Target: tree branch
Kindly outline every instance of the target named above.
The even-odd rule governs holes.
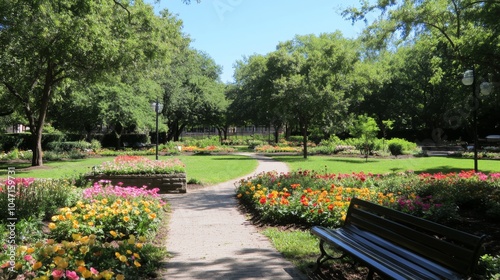
[[[130,23],[131,21],[131,13],[123,4],[116,0],[113,0],[114,3],[119,6],[123,9],[128,13],[128,17]]]

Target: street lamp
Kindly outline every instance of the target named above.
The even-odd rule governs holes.
[[[159,137],[158,128],[159,114],[162,110],[163,108],[163,104],[159,103],[158,98],[157,98],[156,102],[152,102],[151,105],[152,109],[155,111],[156,115],[156,160],[158,160],[158,153]]]
[[[465,71],[464,75],[462,79],[462,83],[467,86],[472,86],[473,102],[474,106],[473,111],[473,124],[474,144],[473,148],[474,156],[474,172],[478,172],[478,144],[477,121],[477,112],[479,103],[478,98],[476,91],[476,81],[475,76],[474,69]],[[492,89],[491,84],[487,82],[483,82],[480,86],[480,90],[482,94],[486,95],[490,93]]]

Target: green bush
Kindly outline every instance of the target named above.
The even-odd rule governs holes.
[[[13,179],[15,184],[8,190],[5,183],[0,186],[0,209],[8,209],[9,203],[15,203],[15,214],[18,219],[33,217],[50,217],[56,212],[58,208],[71,205],[79,198],[79,193],[69,180],[61,179],[44,179],[22,178]],[[0,220],[5,220],[8,216],[7,210],[0,212]],[[8,196],[10,194],[16,193],[14,198]]]
[[[250,140],[247,140],[248,147],[249,149],[253,149],[257,147],[258,146],[266,144],[263,141],[259,140],[254,140],[248,139]]]
[[[391,154],[396,156],[398,155],[409,154],[413,153],[416,149],[417,147],[416,143],[410,142],[404,139],[398,138],[393,138],[389,140],[388,139],[387,143],[389,150]]]
[[[51,142],[47,144],[47,150],[58,152],[84,151],[89,150],[92,148],[92,144],[88,142],[84,141],[72,141],[70,142]]]
[[[403,145],[400,143],[392,142],[394,143],[389,143],[388,148],[391,154],[391,155],[395,156],[402,155],[403,153]]]

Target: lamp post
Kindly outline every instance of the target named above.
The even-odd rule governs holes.
[[[479,106],[479,102],[478,97],[476,91],[476,83],[475,70],[473,66],[473,70],[466,70],[462,79],[462,83],[467,86],[471,85],[472,90],[473,102],[473,124],[474,144],[473,148],[474,158],[474,171],[478,173],[478,143],[477,120],[477,111]],[[483,82],[480,86],[481,93],[486,95],[490,93],[492,89],[491,84],[487,82]]]
[[[151,105],[152,109],[155,111],[156,115],[156,160],[158,160],[158,153],[159,139],[158,126],[159,118],[159,114],[162,110],[163,108],[163,104],[159,103],[159,102],[157,97],[156,102],[152,102]]]

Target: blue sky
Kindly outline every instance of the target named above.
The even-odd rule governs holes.
[[[275,50],[277,43],[292,39],[297,35],[328,33],[340,30],[347,37],[353,38],[358,36],[364,26],[364,23],[358,23],[353,26],[351,22],[342,18],[340,11],[350,5],[358,5],[359,0],[317,0],[313,1],[297,0],[203,0],[198,4],[193,0],[190,5],[183,4],[181,0],[162,0],[154,6],[157,11],[167,9],[183,21],[183,31],[193,40],[191,47],[205,52],[213,58],[217,64],[223,66],[222,82],[233,82],[233,66],[236,61],[253,54],[266,54]]]

